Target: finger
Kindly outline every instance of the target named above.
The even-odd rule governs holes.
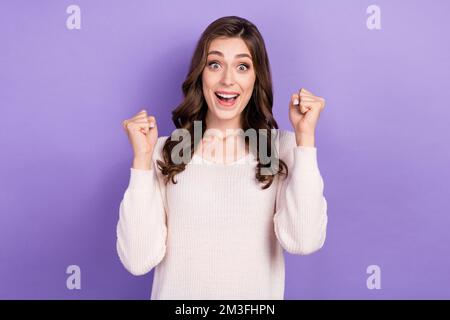
[[[304,114],[308,112],[312,108],[310,104],[306,102],[302,101],[300,103],[300,112]]]
[[[147,117],[147,112],[145,109],[136,114],[132,117],[129,119],[128,120],[132,121],[138,119]]]
[[[300,97],[300,101],[304,101],[313,102],[317,100],[311,96],[309,96],[301,95]]]
[[[129,125],[130,125],[131,122],[132,124],[133,120],[131,119],[127,119],[122,122],[122,126],[124,130],[127,130]]]
[[[145,129],[149,129],[150,124],[148,123],[150,122],[143,120],[145,121],[134,121],[128,124],[128,127],[131,129],[136,129],[140,130]]]
[[[291,95],[291,99],[290,104],[291,107],[298,107],[298,106],[300,102],[300,98],[298,94],[296,93],[295,93]]]
[[[325,99],[321,97],[318,97],[318,98],[321,103],[323,108],[325,105]]]
[[[146,116],[142,116],[138,117],[132,120],[133,121],[143,121],[148,120],[148,117]]]
[[[156,127],[156,118],[154,116],[151,116],[147,117],[147,118],[149,122],[149,127],[152,128]]]
[[[145,110],[143,110],[141,111],[131,118],[131,120],[132,120],[136,119],[141,118],[149,116],[147,115],[147,111]]]
[[[140,119],[133,121],[133,123],[140,124],[147,124],[151,123],[147,120],[149,119]]]
[[[124,123],[124,129],[126,132],[132,130],[138,130],[144,133],[148,133],[148,132],[150,129],[150,124],[147,118],[142,120],[133,120],[135,121],[126,120]]]
[[[320,109],[320,107],[322,104],[322,102],[321,101],[316,99],[317,100],[315,100],[311,102],[309,102],[312,108],[316,109]]]
[[[156,127],[156,118],[153,116],[150,116],[146,117],[142,117],[132,121],[136,123],[141,123],[148,124],[149,128],[152,128]]]
[[[315,95],[306,89],[305,88],[301,88],[299,92],[299,94],[309,95],[313,96]]]
[[[316,99],[316,96],[309,94],[308,94],[304,92],[303,92],[298,95],[301,97]]]

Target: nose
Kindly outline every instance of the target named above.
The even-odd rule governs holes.
[[[223,73],[222,80],[222,84],[228,86],[234,84],[234,79],[233,72],[232,68],[226,68],[224,72]]]

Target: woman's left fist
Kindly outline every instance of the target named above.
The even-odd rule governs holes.
[[[325,99],[321,97],[316,96],[310,92],[303,88],[301,88],[299,92],[292,95],[289,107],[289,118],[297,136],[309,136],[313,137],[315,133],[315,129],[321,112],[325,106]]]

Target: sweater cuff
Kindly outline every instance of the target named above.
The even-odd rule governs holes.
[[[317,147],[297,146],[293,149],[294,155],[294,165],[299,172],[306,174],[313,174],[320,173],[317,160]]]
[[[153,169],[149,170],[146,170],[130,168],[130,177],[129,184],[128,188],[131,189],[149,190],[152,188],[153,180],[153,173],[154,175]]]

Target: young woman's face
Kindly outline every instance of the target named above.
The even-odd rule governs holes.
[[[203,93],[208,106],[208,118],[216,121],[236,119],[240,120],[240,115],[246,106],[252,95],[255,81],[255,73],[251,55],[244,41],[239,38],[216,38],[211,43],[208,52],[207,63],[202,73]]]

